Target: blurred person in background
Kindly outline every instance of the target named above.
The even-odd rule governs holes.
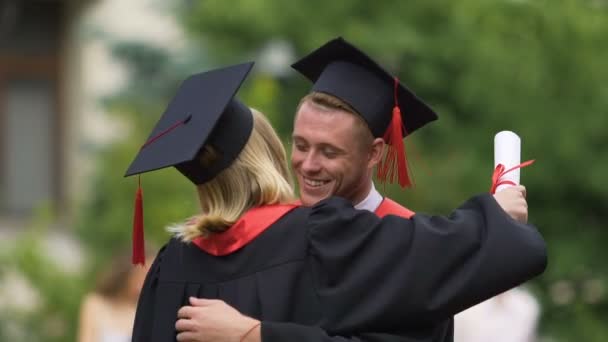
[[[104,268],[98,277],[95,288],[92,292],[86,294],[82,302],[79,317],[78,342],[126,342],[131,340],[131,335],[137,302],[146,274],[153,259],[153,254],[148,255],[144,267],[133,266],[131,262],[131,251],[115,254],[113,258]]]
[[[470,308],[460,313],[455,316],[455,342],[537,342],[537,327],[540,314],[540,306],[534,295],[523,287],[517,287]]]

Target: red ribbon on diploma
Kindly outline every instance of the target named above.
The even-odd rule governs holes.
[[[535,160],[528,160],[505,171],[505,166],[502,164],[498,164],[495,169],[492,176],[492,184],[490,189],[490,193],[494,194],[498,186],[505,184],[516,185],[513,181],[501,179],[504,175],[514,170],[528,166],[535,162]]]

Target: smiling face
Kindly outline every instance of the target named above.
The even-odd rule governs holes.
[[[303,204],[309,206],[332,195],[336,195],[346,198],[355,204],[363,200],[369,192],[371,187],[371,173],[373,168],[377,163],[382,152],[383,144],[382,139],[374,139],[362,120],[355,114],[339,109],[325,107],[308,100],[304,100],[296,114],[294,125],[291,162],[300,188],[300,198]]]

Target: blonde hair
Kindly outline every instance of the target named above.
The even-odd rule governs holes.
[[[253,207],[290,202],[294,201],[293,184],[289,171],[285,149],[276,133],[265,116],[251,108],[254,122],[251,136],[239,155],[229,167],[222,171],[211,180],[197,187],[202,213],[190,219],[183,224],[167,228],[183,241],[188,242],[200,236],[206,237],[211,234],[225,231],[231,226],[247,211]],[[205,145],[199,156],[199,160],[203,166],[211,165],[217,156],[216,150],[211,146]]]
[[[361,145],[366,147],[371,145],[374,139],[374,137],[367,123],[363,118],[352,106],[340,99],[332,95],[321,92],[311,92],[301,99],[296,111],[296,116],[302,105],[307,102],[312,104],[316,107],[328,112],[333,111],[342,111],[351,114],[355,117],[355,124],[353,136],[356,140],[361,142]]]

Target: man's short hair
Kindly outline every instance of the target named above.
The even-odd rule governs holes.
[[[374,139],[373,135],[368,125],[359,113],[351,106],[349,104],[334,96],[323,92],[311,92],[302,98],[297,108],[296,116],[302,105],[306,102],[312,103],[313,105],[326,111],[341,111],[352,114],[355,118],[355,130],[352,135],[358,139],[355,139],[362,142],[361,147],[370,146]]]

